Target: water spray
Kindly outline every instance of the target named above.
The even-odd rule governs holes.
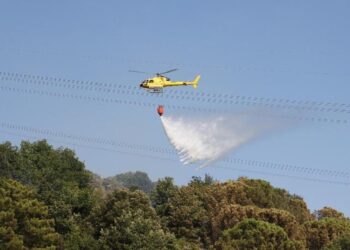
[[[164,106],[158,105],[157,112],[159,115],[166,134],[170,142],[176,150],[182,163],[186,165],[195,163],[202,167],[207,166],[222,158],[222,157],[248,143],[268,133],[277,131],[286,126],[285,122],[275,119],[258,117],[243,113],[239,114],[220,114],[201,116],[190,116],[180,115],[164,116]]]

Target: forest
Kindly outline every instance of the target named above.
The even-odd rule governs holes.
[[[187,185],[178,186],[171,177],[166,177],[153,182],[144,172],[131,172],[119,174],[113,177],[103,178],[88,170],[72,149],[54,147],[44,140],[33,142],[23,141],[18,147],[8,142],[0,144],[0,249],[119,249],[124,250],[145,249],[211,249],[223,250],[230,249],[293,250],[307,249],[314,250],[335,250],[350,249],[350,220],[343,213],[328,206],[315,211],[310,211],[302,197],[273,186],[264,180],[241,177],[237,179],[221,182],[208,175],[203,178],[194,176]]]

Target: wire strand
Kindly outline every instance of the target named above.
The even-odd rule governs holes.
[[[335,184],[340,185],[344,185],[348,186],[350,183],[346,182],[332,180],[328,180],[315,178],[311,178],[298,176],[294,176],[285,174],[279,174],[268,172],[253,170],[243,169],[235,167],[212,166],[208,166],[209,168],[222,169],[237,172],[242,172],[258,174],[270,176],[275,176],[288,178],[293,179],[297,179],[305,181],[310,181],[322,183]],[[49,140],[58,143],[62,143],[79,147],[98,150],[108,152],[113,152],[130,155],[160,160],[170,161],[174,162],[178,160],[175,159],[162,157],[143,154],[118,150],[107,148],[88,145],[74,143],[61,141],[51,139]],[[23,136],[27,136],[28,138],[37,139],[42,139],[36,136],[31,136],[4,131],[0,130],[0,133],[6,134],[23,138]]]
[[[225,94],[197,92],[198,93],[178,90],[167,90],[167,93],[157,97],[164,99],[178,99],[200,103],[212,103],[225,105],[258,106],[287,110],[291,110],[313,112],[324,112],[346,114],[350,114],[350,104],[344,104],[328,102],[305,101],[274,98],[268,98],[252,96],[245,96]],[[145,92],[134,86],[122,84],[110,84],[91,81],[70,80],[70,79],[24,74],[18,73],[0,72],[1,80],[6,81],[20,82],[28,84],[33,84],[41,86],[48,86],[89,91],[117,94],[149,97],[154,95]]]
[[[135,144],[127,143],[116,140],[107,139],[99,137],[89,137],[64,133],[51,130],[34,128],[22,125],[5,122],[0,122],[0,128],[18,131],[23,133],[31,133],[39,135],[51,136],[85,143],[102,145],[114,148],[123,149],[134,152],[147,152],[165,155],[164,157],[174,156],[177,154],[175,150],[170,148],[143,144]],[[313,175],[324,176],[336,178],[350,179],[350,173],[345,171],[339,171],[324,169],[311,168],[301,167],[289,164],[285,164],[251,160],[235,158],[229,158],[229,157],[222,160],[222,162],[232,165],[246,165],[248,166],[281,171],[285,171]]]
[[[113,104],[124,105],[132,105],[142,107],[149,107],[153,108],[158,106],[158,103],[145,102],[133,100],[125,100],[107,97],[91,96],[81,95],[70,93],[62,93],[53,91],[30,89],[17,88],[13,87],[5,86],[0,86],[0,91],[5,91],[28,94],[35,95],[47,96],[61,98],[65,98],[77,100],[91,101],[93,102]],[[282,115],[270,114],[266,112],[254,111],[249,114],[266,117],[273,117],[277,118],[297,120],[302,121],[317,122],[326,123],[343,124],[347,124],[349,121],[345,119],[336,119],[325,117],[321,117],[293,115]],[[184,106],[171,104],[167,104],[167,109],[174,110],[182,110],[194,112],[217,113],[231,113],[231,110],[214,108],[207,108],[191,106]]]

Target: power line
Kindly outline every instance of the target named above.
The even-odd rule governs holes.
[[[139,87],[122,84],[111,84],[89,81],[72,80],[63,78],[43,76],[24,74],[18,73],[0,72],[0,74],[5,76],[2,80],[24,81],[28,83],[32,83],[42,85],[50,85],[60,87],[74,88],[95,91],[118,93],[124,93],[119,89],[127,89],[136,91],[130,93],[139,95],[144,93],[144,91],[138,91]],[[337,103],[293,100],[273,98],[268,98],[249,96],[242,96],[226,94],[213,93],[213,94],[201,92],[194,93],[192,92],[172,90],[167,90],[171,95],[166,94],[159,97],[176,98],[175,94],[186,95],[185,99],[201,101],[223,102],[232,100],[233,99],[250,102],[273,102],[278,107],[283,107],[282,103],[294,105],[328,106],[318,109],[313,106],[313,111],[319,111],[336,112],[340,110],[329,108],[330,106],[342,108],[350,106],[349,104],[341,104]],[[196,96],[198,99],[191,99],[190,96]],[[301,106],[300,108],[306,109],[310,108]],[[154,96],[146,93],[145,95]],[[220,100],[219,98],[224,98],[224,100]],[[63,82],[63,84],[59,84],[59,82]],[[81,85],[83,86],[76,86]]]
[[[99,137],[90,137],[74,135],[47,129],[41,129],[5,122],[0,122],[0,128],[14,130],[23,133],[31,133],[39,135],[51,136],[59,138],[71,140],[86,144],[96,144],[111,147],[114,149],[117,148],[119,152],[121,148],[128,151],[126,152],[136,152],[134,153],[145,152],[155,154],[159,157],[167,158],[176,155],[176,151],[166,147],[155,146],[142,144],[135,144],[122,142],[115,140],[107,139]],[[311,168],[301,167],[289,164],[284,164],[244,159],[234,158],[226,158],[221,161],[231,165],[244,165],[268,169],[313,175],[324,176],[336,178],[350,179],[350,173],[345,171],[339,171],[324,169]]]
[[[163,148],[165,147],[150,146],[152,145],[135,144],[118,141],[108,139],[99,137],[90,137],[74,135],[55,131],[47,129],[42,129],[34,128],[22,125],[14,124],[12,123],[0,122],[0,127],[5,129],[9,129],[18,131],[51,136],[67,139],[84,142],[85,143],[93,143],[105,145],[120,148],[124,148],[142,151],[146,151],[151,152],[169,154],[173,154],[174,150]]]
[[[303,177],[299,176],[295,176],[284,174],[279,174],[268,172],[253,170],[243,169],[235,167],[231,168],[230,167],[216,166],[207,166],[211,168],[216,168],[228,170],[236,172],[242,172],[260,174],[270,176],[275,176],[288,178],[293,179],[297,179],[305,181],[310,181],[324,183],[342,185],[349,185],[350,183],[346,182],[337,181],[314,178]],[[88,145],[60,141],[49,139],[52,141],[58,143],[62,143],[79,147],[98,150],[108,152],[113,152],[130,155],[161,160],[176,162],[178,162],[177,159],[160,157],[159,155],[155,156],[143,154],[138,153],[118,150],[107,148]],[[0,133],[8,134],[14,136],[22,138],[26,136],[33,139],[41,139],[37,136],[31,136],[4,131],[0,130]]]
[[[101,151],[117,153],[130,155],[142,157],[147,158],[162,160],[169,161],[178,162],[177,159],[173,158],[168,158],[159,156],[150,155],[142,153],[130,151],[118,150],[114,148],[109,148],[93,145],[93,146],[88,144],[76,143],[66,141],[51,139],[53,138],[45,138],[45,140],[48,139],[53,142],[68,145],[76,146],[91,149],[96,149]],[[38,136],[31,136],[27,134],[23,133],[15,133],[3,130],[0,130],[0,133],[18,137],[21,138],[25,137],[28,138],[39,140],[43,139],[43,138],[37,135]]]
[[[156,97],[164,99],[171,99],[197,102],[201,103],[205,102],[223,105],[260,106],[287,110],[291,110],[313,112],[326,112],[346,114],[350,113],[350,104],[326,102],[306,101],[275,98],[268,98],[252,96],[245,96],[226,94],[197,92],[197,93],[170,89],[164,94]],[[24,74],[18,73],[0,72],[1,80],[6,81],[22,82],[28,84],[33,84],[41,86],[48,86],[72,89],[116,94],[140,96],[150,96],[154,97],[154,95],[140,91],[139,87],[122,84],[111,84],[89,81],[72,80],[63,78],[43,76]]]
[[[81,95],[70,93],[63,93],[54,91],[18,88],[6,86],[0,86],[0,91],[6,91],[13,92],[36,95],[47,96],[61,98],[65,98],[79,100],[91,101],[101,103],[115,104],[122,105],[132,105],[142,107],[149,107],[153,108],[159,105],[157,103],[145,102],[133,100],[125,100],[108,97],[91,96]],[[349,120],[341,119],[337,119],[321,117],[317,117],[294,115],[279,115],[266,113],[258,111],[260,112],[251,112],[250,114],[266,117],[273,117],[277,118],[297,120],[302,121],[317,122],[328,123],[343,124],[347,124]],[[216,113],[231,113],[231,111],[229,110],[214,108],[206,108],[200,107],[179,105],[167,104],[167,109],[174,110],[181,110],[197,112]],[[246,113],[249,114],[249,112]]]
[[[287,178],[298,179],[306,181],[311,181],[323,183],[336,184],[344,185],[349,186],[350,184],[350,182],[344,182],[329,180],[314,178],[312,178],[297,176],[283,174],[279,174],[268,172],[259,171],[255,170],[251,170],[236,168],[223,167],[221,166],[217,166],[212,168],[219,168],[228,170],[233,171],[238,171],[247,172],[271,176],[285,177]]]
[[[255,167],[266,168],[274,170],[280,170],[292,172],[296,172],[308,174],[319,175],[329,176],[343,178],[350,178],[350,174],[349,172],[324,169],[311,168],[301,167],[289,164],[276,163],[261,161],[243,159],[227,158],[222,161],[227,162],[233,164],[237,164],[251,166]]]

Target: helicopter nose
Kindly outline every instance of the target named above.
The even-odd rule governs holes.
[[[139,86],[142,88],[143,86],[142,82]]]

